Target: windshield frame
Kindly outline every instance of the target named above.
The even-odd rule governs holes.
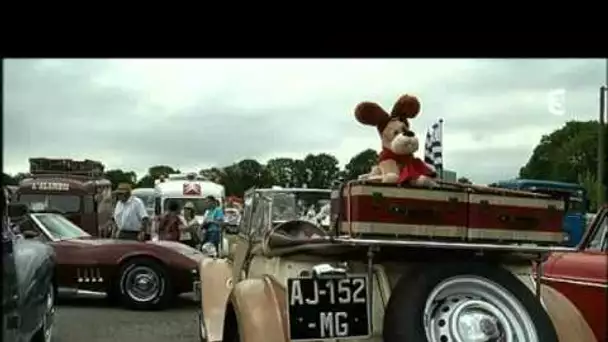
[[[43,234],[51,241],[60,241],[71,240],[86,237],[91,237],[91,235],[87,233],[79,227],[63,216],[58,214],[52,213],[31,213],[30,216],[32,220],[38,227]],[[48,230],[43,222],[38,218],[43,216],[52,216],[58,218],[69,226],[76,228],[80,232],[81,233],[77,236],[66,238],[62,238],[55,236]]]

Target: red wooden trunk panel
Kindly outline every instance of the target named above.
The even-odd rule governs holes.
[[[561,232],[563,228],[563,211],[535,208],[500,205],[487,205],[475,203],[469,203],[469,228],[501,229],[508,230],[542,231],[547,232]]]
[[[467,223],[467,202],[436,201],[406,198],[389,198],[375,199],[371,196],[354,196],[350,198],[350,217],[345,217],[346,221],[359,222],[367,222],[420,225],[449,226],[457,226],[466,227]],[[342,209],[344,213],[348,213],[348,201],[344,201]]]

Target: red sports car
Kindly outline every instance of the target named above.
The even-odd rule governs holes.
[[[147,310],[164,308],[171,304],[176,296],[182,293],[196,291],[199,287],[198,265],[203,255],[200,251],[179,243],[168,241],[150,241],[144,242],[94,238],[62,216],[54,213],[30,213],[20,218],[19,227],[24,238],[29,239],[38,239],[53,246],[56,256],[57,271],[55,281],[59,294],[104,293],[112,299],[117,299],[130,308]]]
[[[595,217],[583,239],[575,252],[567,253],[555,253],[544,263],[542,281],[553,287],[568,297],[579,309],[594,332],[598,341],[608,341],[607,321],[608,317],[607,313],[608,269],[608,205],[595,216]]]

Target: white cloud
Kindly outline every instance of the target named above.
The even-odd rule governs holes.
[[[65,156],[103,160],[109,168],[135,169],[140,175],[150,166],[162,162],[185,170],[226,163],[247,157],[265,160],[279,156],[303,157],[306,153],[327,152],[335,154],[343,165],[356,153],[366,148],[379,148],[375,130],[358,124],[351,113],[358,102],[368,100],[377,102],[388,109],[399,95],[405,92],[419,95],[423,105],[423,113],[411,123],[423,138],[427,127],[440,116],[445,119],[445,165],[479,182],[490,182],[492,177],[515,175],[541,137],[571,119],[594,119],[597,114],[597,92],[603,79],[605,62],[598,60],[493,60],[315,59],[137,60],[121,60],[5,60],[4,91],[4,164],[6,172],[13,173],[27,170],[27,158],[35,156]],[[549,114],[546,93],[557,88],[566,89],[567,114],[561,117]],[[472,158],[479,158],[479,163],[471,163]]]

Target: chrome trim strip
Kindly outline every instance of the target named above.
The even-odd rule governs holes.
[[[353,238],[347,235],[343,235],[336,237],[330,237],[311,238],[307,242],[321,242],[340,243],[348,245],[360,245],[364,246],[375,245],[381,246],[410,247],[436,248],[453,249],[484,250],[494,250],[511,251],[544,253],[545,252],[576,252],[576,248],[545,246],[540,246],[532,244],[500,244],[478,243],[454,242],[425,241],[401,239],[400,240],[384,239]]]
[[[587,286],[591,287],[604,288],[608,288],[608,284],[603,284],[594,282],[582,281],[561,278],[547,277],[541,277],[542,280],[551,282],[564,283],[575,285]]]

